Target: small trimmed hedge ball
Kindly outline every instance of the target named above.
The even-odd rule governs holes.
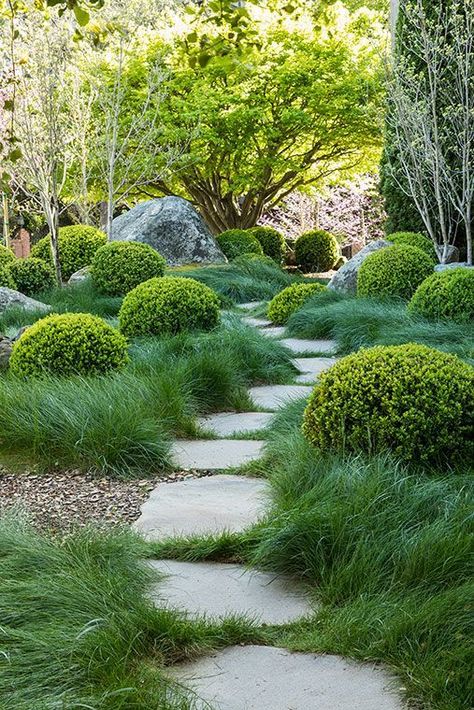
[[[397,245],[407,245],[416,247],[420,249],[433,259],[436,264],[438,259],[434,245],[431,239],[421,233],[409,232],[397,232],[386,236],[387,240]]]
[[[307,283],[297,283],[289,286],[278,293],[269,303],[267,313],[269,319],[274,323],[278,325],[284,325],[291,315],[302,307],[304,303],[316,294],[326,291],[326,287],[322,284],[318,283],[311,284]]]
[[[12,250],[0,244],[0,266],[6,266],[11,264],[16,259],[15,255]]]
[[[74,273],[82,268],[91,264],[94,255],[99,248],[107,242],[107,237],[103,232],[91,226],[85,225],[73,225],[60,228],[58,237],[59,255],[63,280],[68,280]],[[31,255],[52,264],[52,259],[49,235],[36,243],[31,250]]]
[[[333,268],[340,256],[338,243],[335,237],[327,231],[321,230],[315,230],[304,233],[296,239],[294,251],[296,262],[303,272],[325,272]]]
[[[9,267],[5,266],[0,263],[0,287],[4,287],[12,289],[17,290],[16,284],[12,276]]]
[[[56,282],[55,274],[51,265],[43,260],[35,257],[27,257],[29,258],[18,259],[13,262],[9,268],[15,282],[17,290],[26,295],[31,296],[41,291],[53,288]]]
[[[263,255],[263,249],[258,241],[249,231],[238,229],[226,230],[215,238],[224,255],[230,260],[242,255],[251,253]]]
[[[303,434],[317,449],[372,454],[389,451],[402,461],[434,466],[472,460],[474,452],[474,368],[457,357],[423,345],[408,344],[396,346],[379,346],[359,351],[342,359],[321,375],[318,383],[314,389],[304,414]]]
[[[434,273],[422,282],[415,292],[408,306],[408,311],[430,319],[451,319],[459,323],[474,321],[474,268],[466,268],[460,267]]]
[[[219,299],[216,293],[207,286],[191,278],[185,277],[163,277],[151,279],[141,284],[126,295],[119,313],[120,330],[126,335],[131,337],[153,335],[176,334],[183,331],[210,330],[218,324],[220,316],[219,309]]]
[[[155,277],[163,276],[167,262],[157,251],[147,244],[136,242],[122,242],[118,241],[108,243],[98,249],[93,258],[90,273],[94,284],[100,292],[112,296],[124,295],[141,283]]]
[[[433,273],[433,260],[424,252],[416,247],[405,245],[394,245],[369,254],[360,267],[357,279],[357,295],[362,297],[387,298],[398,298],[409,300],[423,280]]]
[[[51,375],[60,376],[80,375],[85,376],[102,374],[123,367],[128,361],[127,342],[123,335],[99,317],[82,313],[68,313],[60,315],[50,315],[38,321],[26,330],[14,345],[10,361],[10,369],[13,374],[22,377]]]
[[[270,227],[255,227],[246,231],[250,234],[255,237],[261,246],[264,254],[280,264],[283,262],[287,251],[286,243],[282,234],[277,230]]]

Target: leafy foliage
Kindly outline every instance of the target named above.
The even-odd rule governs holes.
[[[60,376],[79,374],[86,376],[101,374],[124,366],[128,362],[127,342],[121,334],[100,318],[87,314],[51,315],[39,320],[25,331],[14,345],[10,361],[10,369],[13,374],[20,377],[43,376],[49,373]]]
[[[276,295],[269,303],[267,313],[269,319],[274,323],[278,325],[285,324],[291,315],[302,307],[306,301],[316,294],[326,291],[326,286],[320,283],[296,283],[286,288]]]
[[[448,318],[460,323],[474,321],[474,268],[454,268],[432,274],[419,285],[408,305],[408,311],[433,319]]]
[[[127,293],[141,283],[155,277],[163,276],[166,264],[165,259],[154,249],[150,245],[137,242],[109,242],[98,249],[93,258],[90,272],[94,284],[101,293],[111,296],[117,296]]]
[[[295,241],[295,254],[296,262],[304,272],[324,272],[332,269],[339,257],[339,248],[336,238],[330,233],[323,230],[313,230],[302,235]]]
[[[96,228],[85,225],[74,225],[60,228],[58,240],[59,248],[59,254],[63,279],[68,280],[72,274],[84,267],[90,265],[94,255],[99,248],[107,242],[106,235]],[[31,255],[42,259],[50,263],[52,259],[49,235],[40,240],[31,250]]]
[[[261,245],[264,254],[272,259],[280,265],[284,260],[287,250],[285,239],[281,233],[271,227],[265,227],[260,226],[249,229],[249,233],[253,235]]]
[[[55,284],[55,273],[50,263],[35,257],[27,257],[29,258],[17,259],[10,264],[9,269],[16,284],[17,290],[28,296],[32,296],[40,291],[53,288]]]
[[[0,266],[5,266],[11,264],[15,260],[15,256],[12,250],[0,244]]]
[[[216,237],[216,241],[226,257],[230,260],[246,254],[263,254],[263,249],[256,237],[248,231],[239,229],[232,229],[221,233]]]
[[[437,253],[432,241],[422,233],[412,232],[395,232],[387,235],[387,240],[397,245],[407,245],[416,247],[422,250],[432,258],[434,262],[438,261]]]
[[[119,313],[120,328],[123,333],[131,337],[146,335],[156,335],[173,334],[190,330],[210,330],[219,323],[219,300],[216,294],[208,287],[191,278],[164,277],[151,279],[141,284],[126,295]]]
[[[16,284],[11,274],[10,269],[6,266],[2,266],[0,263],[0,287],[6,287],[12,289],[16,289]]]
[[[409,344],[399,346],[375,347],[345,357],[320,376],[319,384],[315,388],[305,411],[303,430],[310,442],[323,451],[334,449],[339,451],[372,453],[390,451],[402,460],[427,466],[453,463],[470,459],[474,451],[474,406],[472,395],[474,384],[474,368],[456,357],[421,345]]]
[[[396,245],[384,248],[370,254],[364,261],[359,269],[357,283],[357,296],[383,298],[398,298],[409,300],[421,282],[433,272],[433,261],[427,254],[416,247],[407,245]]]

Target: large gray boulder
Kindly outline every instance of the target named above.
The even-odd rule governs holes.
[[[352,294],[356,292],[357,286],[357,276],[360,267],[367,257],[372,253],[386,247],[391,246],[391,242],[381,239],[369,243],[360,251],[339,269],[332,277],[328,284],[328,288],[344,293]]]
[[[135,241],[148,244],[157,250],[171,266],[190,264],[204,264],[225,263],[226,259],[202,218],[190,203],[181,197],[171,196],[155,199],[142,203],[113,220],[111,239],[115,241]]]
[[[84,282],[90,280],[90,266],[86,266],[72,274],[68,281],[68,285],[76,285]]]
[[[30,298],[15,290],[5,287],[0,287],[0,313],[4,312],[8,309],[13,307],[36,312],[40,311],[46,313],[51,311],[51,306]]]

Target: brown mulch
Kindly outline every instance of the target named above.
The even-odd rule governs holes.
[[[90,524],[111,525],[131,523],[139,517],[141,506],[158,483],[169,483],[210,474],[200,471],[173,472],[166,477],[128,480],[119,480],[96,477],[74,471],[40,475],[31,473],[13,474],[0,469],[0,515],[13,508],[25,511],[35,528],[57,532],[62,532],[74,527]]]

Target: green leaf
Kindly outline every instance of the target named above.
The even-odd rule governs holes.
[[[82,8],[76,5],[75,5],[73,9],[77,21],[80,26],[82,27],[88,24],[90,18],[88,12]]]

